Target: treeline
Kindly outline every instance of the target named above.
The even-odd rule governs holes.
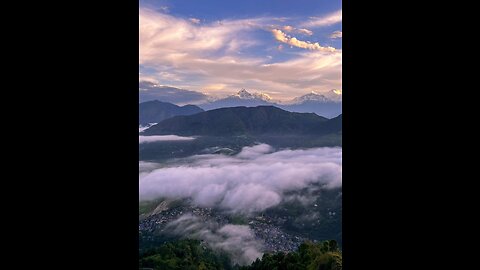
[[[226,254],[216,253],[197,240],[180,240],[166,243],[156,248],[150,249],[140,254],[139,263],[139,269],[178,270],[182,269],[189,270],[207,270],[214,269],[216,270],[231,269],[231,261]]]
[[[249,266],[240,267],[240,270],[321,270],[342,270],[342,254],[338,247],[337,242],[333,240],[318,243],[306,242],[302,244],[296,252],[291,252],[286,254],[281,252],[273,254],[264,254],[261,260],[259,258]]]
[[[157,248],[151,249],[140,254],[139,265],[139,269],[171,270],[190,269],[201,270],[205,269],[246,270],[342,270],[342,254],[338,247],[337,242],[333,240],[318,243],[306,242],[302,244],[296,252],[284,253],[264,254],[262,258],[258,259],[248,266],[233,266],[227,254],[214,252],[201,242],[197,240],[179,240],[172,242],[166,243]]]

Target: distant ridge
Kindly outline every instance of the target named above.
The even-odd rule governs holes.
[[[281,102],[273,99],[267,94],[262,92],[251,92],[243,88],[237,92],[226,97],[220,98],[208,95],[204,93],[189,90],[166,86],[157,85],[147,82],[140,82],[140,101],[155,100],[159,100],[180,105],[189,104],[194,104],[205,110],[210,110],[227,107],[231,107],[244,106],[248,107],[263,106],[275,106],[291,112],[307,112],[330,118],[336,117],[342,113],[342,90],[333,89],[326,92],[322,91],[314,91],[285,102]]]
[[[145,125],[151,123],[157,123],[169,118],[180,115],[189,115],[197,113],[203,112],[204,110],[194,105],[177,106],[177,105],[171,103],[155,100],[144,102],[139,104],[139,125]]]

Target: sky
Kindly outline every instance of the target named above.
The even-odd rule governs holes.
[[[312,92],[324,92],[334,89],[342,89],[342,5],[340,0],[250,0],[236,1],[214,0],[140,0],[140,25],[139,80],[158,84],[196,91],[215,96],[233,94],[243,88],[253,92],[263,92],[278,100],[287,100]]]

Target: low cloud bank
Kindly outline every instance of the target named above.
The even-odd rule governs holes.
[[[204,222],[199,218],[189,214],[186,214],[168,224],[166,230],[176,235],[184,237],[197,239],[205,241],[212,249],[222,251],[228,253],[235,263],[242,265],[249,264],[257,258],[261,257],[263,247],[262,243],[255,239],[255,236],[252,230],[246,225],[231,225],[231,224],[220,226],[219,224],[211,222]]]
[[[178,141],[193,140],[196,138],[190,137],[183,137],[175,135],[162,135],[148,136],[144,136],[140,135],[139,138],[139,143],[145,143],[161,141]]]
[[[157,168],[152,164],[143,164],[143,169],[139,175],[141,200],[155,199],[159,197],[180,198],[191,198],[196,205],[203,207],[216,207],[228,211],[246,214],[259,212],[279,204],[283,201],[291,199],[285,193],[302,190],[306,188],[332,188],[341,187],[342,181],[342,148],[317,148],[302,150],[284,150],[275,152],[270,145],[262,144],[251,147],[244,147],[240,153],[234,156],[216,155],[198,155],[183,159],[179,163],[166,165],[166,167]]]

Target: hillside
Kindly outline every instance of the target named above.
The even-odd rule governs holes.
[[[151,123],[157,123],[169,118],[180,115],[190,115],[201,112],[204,110],[194,105],[177,106],[177,105],[171,103],[155,100],[144,102],[139,104],[139,125],[145,125]]]
[[[177,116],[163,121],[151,127],[143,132],[143,135],[159,135],[172,134],[184,136],[204,135],[205,136],[225,136],[248,135],[305,135],[324,134],[322,126],[330,121],[328,119],[317,115],[313,113],[296,113],[283,110],[273,106],[259,106],[257,107],[240,107],[222,108],[204,112],[188,116]],[[339,131],[337,126],[329,124],[327,126],[330,133]]]
[[[291,252],[286,254],[282,252],[276,253],[266,253],[249,265],[241,266],[237,264],[233,265],[231,260],[226,254],[217,252],[213,250],[205,244],[197,240],[186,239],[168,242],[139,254],[139,268],[156,270],[165,269],[207,269],[240,270],[275,269],[309,269],[340,270],[343,268],[342,253],[339,249],[336,242],[332,240],[317,243],[307,242],[303,243],[296,252]]]

